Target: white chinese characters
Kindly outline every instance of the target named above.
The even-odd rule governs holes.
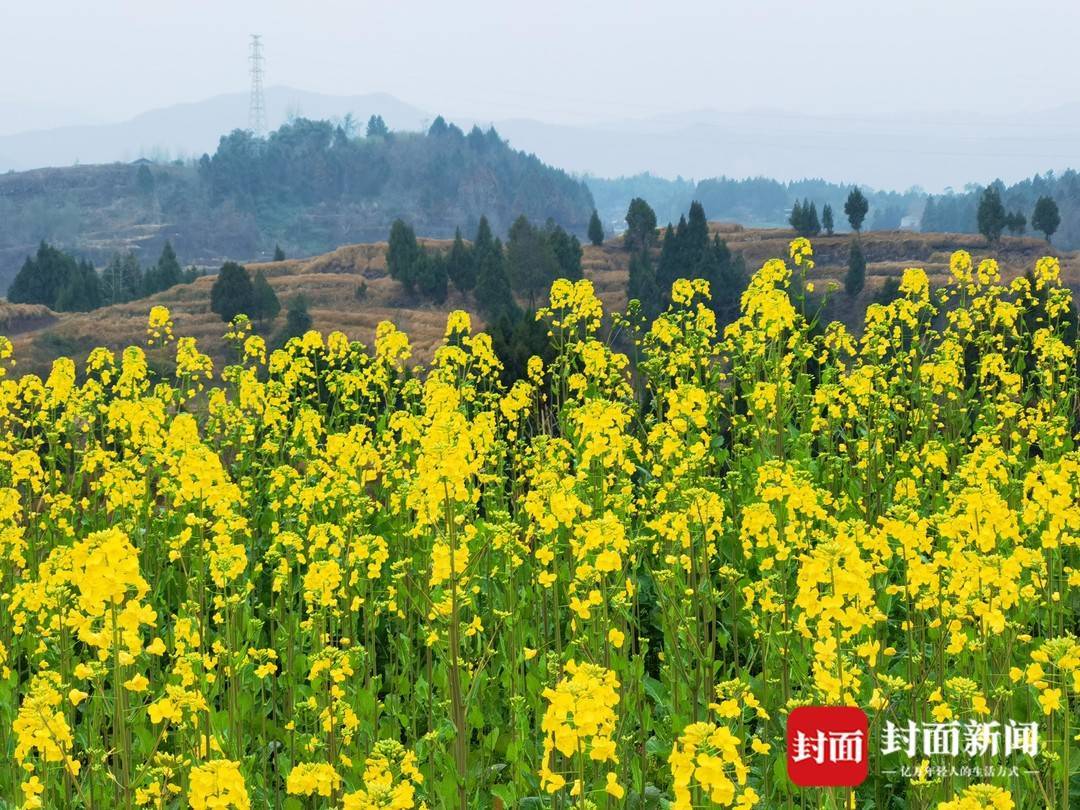
[[[881,754],[885,755],[902,752],[908,757],[956,757],[962,754],[969,756],[997,756],[1002,750],[1006,757],[1016,753],[1034,757],[1038,752],[1038,723],[1018,723],[1010,719],[1007,723],[970,721],[963,723],[956,721],[940,723],[917,723],[912,720],[901,726],[888,721],[883,729]]]
[[[849,762],[860,763],[864,760],[865,736],[862,730],[848,731],[820,731],[809,735],[800,730],[794,736],[792,758],[794,762],[812,761],[816,764]]]

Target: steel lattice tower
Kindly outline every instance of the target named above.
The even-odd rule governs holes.
[[[266,132],[266,122],[263,86],[263,61],[261,36],[252,34],[251,38],[249,59],[251,80],[249,106],[249,128],[254,135],[258,137],[264,136]]]

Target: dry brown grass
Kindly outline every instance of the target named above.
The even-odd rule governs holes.
[[[311,258],[251,265],[250,269],[262,269],[282,301],[283,311],[273,323],[259,325],[263,334],[273,334],[282,326],[289,301],[302,294],[307,298],[315,329],[325,332],[340,330],[352,339],[371,344],[378,322],[391,319],[410,335],[415,359],[428,359],[442,339],[447,313],[453,309],[472,309],[471,301],[452,290],[444,305],[417,304],[386,274],[386,243],[346,245],[332,252]],[[68,353],[79,359],[99,344],[117,351],[127,345],[144,343],[147,314],[153,305],[165,304],[173,314],[176,334],[194,336],[219,367],[227,361],[223,322],[208,309],[212,277],[170,289],[151,298],[81,314],[55,314],[44,308],[0,303],[0,331],[12,336],[21,370],[45,373],[55,356]],[[1038,256],[1056,252],[1043,241],[1031,238],[1006,238],[991,252],[978,235],[871,232],[861,236],[868,263],[866,288],[857,301],[846,303],[843,312],[858,313],[889,276],[897,276],[907,267],[922,266],[936,282],[947,276],[949,256],[957,248],[967,249],[977,258],[994,254],[1008,279],[1031,269]],[[617,239],[598,247],[584,247],[583,269],[608,311],[625,309],[628,256]],[[720,233],[732,250],[742,254],[750,270],[773,256],[786,256],[791,230],[745,229],[736,225],[714,223],[711,228]],[[815,237],[815,282],[841,281],[845,274],[850,235]],[[1080,289],[1076,254],[1061,255],[1066,282]],[[447,250],[449,241],[423,240],[426,245]],[[357,287],[366,286],[366,295],[357,298]],[[484,321],[474,316],[474,324],[481,329]]]
[[[50,309],[43,305],[35,304],[13,304],[0,299],[0,334],[14,334],[42,327],[56,321],[56,315]]]

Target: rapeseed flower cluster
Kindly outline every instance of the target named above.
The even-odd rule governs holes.
[[[243,315],[228,326],[233,362],[220,370],[160,305],[149,311],[146,345],[56,360],[48,375],[18,374],[11,342],[0,337],[0,805],[24,808],[512,808],[883,806],[889,796],[945,810],[1069,807],[1075,793],[1080,697],[1080,465],[1075,317],[1058,259],[1040,259],[1030,276],[1007,280],[996,262],[953,254],[944,286],[918,267],[903,271],[896,301],[870,305],[861,326],[818,323],[809,295],[813,245],[796,239],[785,259],[768,260],[751,278],[734,321],[719,324],[706,281],[678,279],[666,310],[645,324],[633,308],[611,319],[589,281],[557,281],[539,317],[550,332],[551,355],[527,360],[524,378],[511,382],[491,340],[465,312],[452,312],[429,364],[416,363],[408,336],[388,321],[377,326],[371,350],[340,333],[307,332],[275,350]],[[1039,722],[1039,753],[984,758],[979,776],[950,772],[940,756],[873,759],[869,780],[850,794],[796,788],[783,777],[785,718],[798,705],[861,705],[877,730],[886,721],[948,724]],[[985,776],[997,764],[1017,764],[1016,774]]]

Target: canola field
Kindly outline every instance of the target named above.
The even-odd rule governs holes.
[[[589,282],[557,281],[540,316],[551,329],[553,356],[530,360],[527,378],[504,386],[490,340],[460,311],[449,316],[444,344],[424,367],[411,363],[408,336],[384,322],[371,350],[340,335],[311,332],[272,353],[242,317],[229,328],[236,362],[220,370],[155,306],[144,345],[56,361],[47,379],[18,374],[10,342],[0,337],[0,808],[345,808],[872,808],[958,810],[1078,807],[1080,457],[1074,316],[1056,259],[1041,259],[1028,276],[1003,284],[995,262],[954,254],[949,285],[933,290],[921,269],[905,271],[898,301],[869,308],[861,331],[819,322],[806,293],[812,246],[796,239],[787,258],[769,261],[751,278],[737,322],[718,330],[704,282],[677,281],[669,310],[647,324],[636,309],[607,317]],[[858,787],[797,788],[787,779],[785,721],[794,707],[858,706],[869,715],[869,777]],[[960,740],[959,752],[882,742],[888,727],[930,727]]]

